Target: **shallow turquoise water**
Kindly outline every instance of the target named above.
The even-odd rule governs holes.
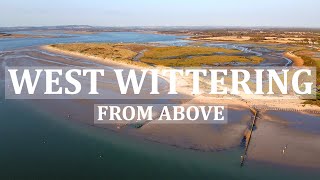
[[[153,178],[159,179],[170,178],[196,179],[194,178],[211,179],[268,179],[272,178],[291,179],[311,178],[318,174],[299,169],[289,169],[276,167],[250,162],[244,167],[240,168],[239,164],[241,149],[235,149],[230,151],[220,152],[197,152],[189,150],[176,149],[176,148],[140,140],[134,139],[100,129],[61,119],[55,119],[39,112],[37,112],[32,108],[17,102],[8,100],[0,104],[0,112],[1,116],[0,125],[0,140],[1,144],[0,153],[0,179],[69,179],[73,178],[82,179],[130,178],[130,179]]]

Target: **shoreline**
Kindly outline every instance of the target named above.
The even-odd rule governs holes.
[[[89,60],[93,60],[95,62],[105,64],[119,65],[121,66],[128,67],[136,69],[141,69],[144,67],[134,64],[129,64],[124,62],[112,60],[111,58],[107,58],[105,59],[98,57],[87,55],[79,53],[68,51],[52,47],[49,45],[42,45],[44,46],[40,46],[40,49],[46,50],[50,52],[63,54],[66,55],[72,56],[89,59]]]
[[[288,58],[293,61],[293,65],[299,67],[303,66],[304,64],[304,60],[300,57],[296,55],[291,51],[289,52],[285,52],[284,55],[287,59]]]
[[[218,98],[219,101],[223,101],[233,105],[242,105],[245,103],[249,107],[264,107],[265,109],[269,108],[273,110],[275,109],[287,109],[291,111],[297,110],[300,111],[307,111],[311,112],[312,111],[320,113],[320,107],[308,104],[303,104],[304,100],[298,99],[293,97],[291,98],[282,99],[281,97],[275,97],[269,98],[265,96],[261,95],[247,95],[242,92],[235,97],[235,96],[228,94],[223,96],[224,100]],[[105,59],[98,57],[83,54],[64,50],[52,47],[49,45],[45,45],[40,47],[41,49],[56,53],[61,53],[67,55],[88,59],[98,63],[115,65],[119,65],[125,68],[143,69],[146,66],[140,66],[140,64],[129,64],[123,61],[116,61],[109,58]],[[177,91],[183,93],[181,94],[185,94],[192,91],[187,91],[185,86],[190,85],[189,79],[183,78],[177,87]],[[193,99],[199,99],[199,101],[203,101],[209,103],[215,99],[218,99],[215,97],[212,98],[204,97],[202,95],[198,95],[193,97]],[[171,67],[158,66],[154,66],[149,68],[155,68],[159,70],[166,68],[170,68]],[[169,83],[168,76],[162,76],[161,77]],[[286,103],[286,107],[284,108],[282,104],[284,100]],[[258,98],[251,97],[253,96],[258,96]],[[182,86],[182,88],[178,88]]]

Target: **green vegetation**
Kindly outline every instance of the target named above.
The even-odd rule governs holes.
[[[253,56],[247,56],[249,57],[234,55],[235,54],[242,52],[238,50],[212,47],[179,47],[175,46],[165,47],[153,47],[144,45],[134,44],[117,44],[95,43],[77,43],[75,44],[63,44],[51,45],[52,47],[67,51],[79,53],[90,56],[98,57],[104,59],[123,62],[130,64],[134,64],[146,66],[147,64],[151,65],[170,66],[182,66],[186,67],[206,65],[212,65],[216,63],[229,63],[234,62],[251,63],[255,64],[260,62],[263,60],[261,57]],[[134,61],[135,58],[141,51],[145,51],[139,59],[141,61]]]
[[[247,57],[243,56],[233,55],[242,51],[231,49],[220,48],[212,47],[153,47],[148,50],[141,59],[141,63],[142,62],[154,65],[173,66],[177,67],[181,66],[188,67],[206,65],[211,65],[219,63],[228,63],[232,62],[251,63],[255,64],[260,62],[263,60],[261,57],[253,56]]]
[[[173,59],[152,59],[142,58],[141,61],[145,63],[156,65],[168,66],[175,67],[194,67],[204,65],[213,65],[219,63],[229,63],[234,62],[234,63],[238,62],[245,63],[257,63],[263,60],[262,59],[262,58],[254,56],[247,57],[241,56],[236,56],[218,55],[214,55],[212,56],[197,56],[189,58]]]
[[[144,53],[144,58],[148,59],[149,58],[156,59],[172,57],[180,57],[177,59],[180,59],[185,58],[189,56],[202,55],[212,55],[215,53],[219,53],[230,54],[235,53],[239,53],[242,51],[237,50],[221,48],[211,47],[183,47],[171,46],[169,47],[154,47],[152,48],[148,51]]]
[[[145,49],[147,49],[147,47],[143,45],[131,44],[117,44],[97,43],[76,43],[72,44],[60,44],[50,45],[51,47],[63,50],[63,51],[67,51],[81,54],[89,56],[93,56],[96,57],[113,61],[122,62],[127,63],[125,64],[130,64],[142,66],[146,66],[148,65],[141,62],[139,62],[133,61],[134,57],[141,51]]]
[[[320,69],[320,60],[317,58],[315,58],[313,57],[314,51],[313,51],[306,49],[301,49],[303,50],[299,50],[295,51],[296,54],[300,56],[303,60],[304,61],[304,65],[307,66],[315,67],[317,68],[317,72],[316,76],[317,80],[317,92],[316,99],[312,100],[307,100],[306,99],[305,104],[311,104],[315,105],[320,106]]]
[[[317,80],[317,84],[320,85],[320,61],[318,60],[314,60],[316,59],[310,56],[312,55],[307,54],[304,52],[300,52],[299,55],[303,60],[304,61],[304,65],[307,66],[316,67],[317,69],[317,76],[316,74]]]
[[[314,49],[304,46],[292,46],[288,48],[283,49],[286,51],[291,51],[298,56],[303,59],[304,63],[305,66],[316,67],[317,69],[316,80],[317,78],[317,92],[316,99],[312,100],[307,100],[306,99],[305,104],[311,104],[315,105],[320,106],[320,58],[318,58],[314,55],[319,52]]]
[[[317,67],[317,76],[316,74],[317,82],[317,92],[316,99],[314,100],[308,100],[304,103],[320,106],[320,72],[319,67],[320,69],[320,65],[319,61],[317,61],[310,57],[306,56],[302,56],[300,57],[304,60],[305,64],[305,65],[310,66]]]
[[[316,99],[308,100],[307,100],[303,103],[307,104],[310,104],[320,106],[320,93],[319,88],[316,96]]]
[[[64,44],[50,45],[53,47],[64,50],[74,52],[81,53],[81,54],[93,56],[98,57],[105,59],[108,58],[125,60],[123,59],[132,59],[137,53],[131,50],[123,48],[118,44],[100,44],[80,43],[78,44]]]

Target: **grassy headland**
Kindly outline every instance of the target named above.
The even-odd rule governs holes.
[[[118,44],[96,43],[74,43],[72,44],[59,44],[49,45],[50,48],[52,48],[66,52],[79,54],[82,55],[94,57],[109,61],[121,62],[123,63],[142,66],[146,66],[146,64],[139,62],[133,61],[134,57],[136,57],[140,51],[147,49],[147,46],[134,44]]]
[[[180,47],[176,46],[162,47],[158,47],[136,44],[117,44],[95,43],[77,43],[75,44],[63,44],[51,45],[51,47],[65,51],[77,53],[90,56],[98,57],[104,59],[109,59],[114,61],[123,62],[130,64],[143,65],[150,65],[175,67],[179,67],[209,65],[213,65],[219,63],[250,63],[255,64],[261,62],[263,58],[256,56],[245,56],[237,55],[241,52],[238,50],[213,47]]]

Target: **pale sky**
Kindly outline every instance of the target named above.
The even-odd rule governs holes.
[[[0,27],[9,26],[38,26],[61,25],[82,25],[105,26],[252,26],[302,27],[320,27],[320,0],[85,0],[1,0],[0,21]]]

